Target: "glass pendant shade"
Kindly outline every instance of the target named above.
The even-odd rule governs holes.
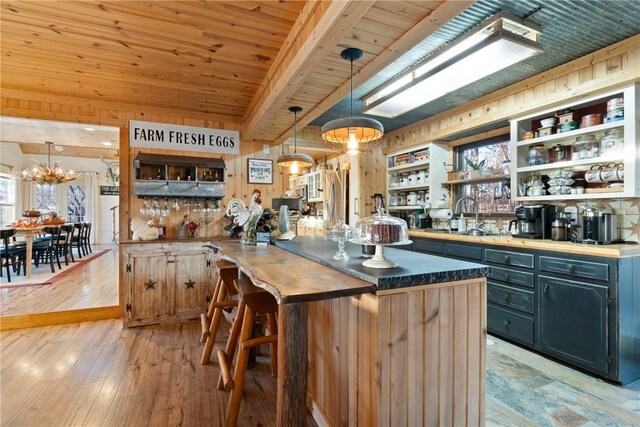
[[[325,124],[321,129],[321,137],[332,149],[340,153],[354,155],[362,152],[367,151],[379,143],[384,133],[384,129],[381,123],[374,119],[363,117],[353,117],[353,61],[362,57],[362,50],[355,48],[349,48],[342,51],[341,57],[350,61],[351,65],[351,73],[350,80],[351,84],[350,97],[350,102],[351,116],[347,118],[342,118],[333,120]]]
[[[76,179],[79,175],[70,170],[66,172],[55,162],[52,168],[51,163],[51,147],[54,142],[45,142],[48,146],[48,160],[46,164],[40,161],[37,165],[30,169],[23,169],[21,176],[22,180],[39,184],[49,184],[51,185],[65,183]]]
[[[301,153],[297,153],[297,115],[302,109],[301,107],[293,106],[288,109],[294,113],[294,153],[284,154],[277,159],[277,164],[282,167],[289,169],[289,173],[293,175],[298,175],[302,169],[311,167],[315,165],[315,161],[311,156]]]

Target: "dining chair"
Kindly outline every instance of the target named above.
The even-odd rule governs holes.
[[[74,224],[65,224],[60,226],[60,233],[59,238],[56,245],[56,257],[64,256],[65,265],[69,265],[68,264],[69,255],[71,257],[72,262],[76,262],[73,256],[72,247],[72,238],[74,230]]]
[[[90,223],[86,223],[85,221],[84,225],[83,240],[82,244],[84,251],[85,254],[92,253],[92,249],[90,243],[90,239],[92,224]]]
[[[73,225],[75,229],[74,233],[71,240],[72,242],[71,247],[75,246],[76,250],[77,250],[78,258],[82,258],[83,254],[83,250],[82,241],[85,226],[84,223],[74,223]]]
[[[24,259],[26,254],[26,246],[13,244],[12,240],[15,239],[15,234],[18,232],[14,229],[5,229],[0,231],[0,239],[3,245],[0,251],[0,277],[2,277],[2,267],[6,267],[7,278],[8,282],[11,282],[11,269],[13,268],[15,272],[19,274],[19,270],[21,263]]]
[[[44,227],[43,232],[47,234],[47,239],[39,242],[34,242],[33,247],[33,257],[36,267],[39,266],[40,259],[50,264],[51,272],[55,274],[54,259],[56,260],[59,268],[62,268],[58,256],[57,258],[56,249],[60,234],[60,228],[56,226],[54,227]]]

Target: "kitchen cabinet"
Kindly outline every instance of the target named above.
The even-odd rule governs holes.
[[[637,143],[640,138],[639,114],[640,106],[640,98],[638,94],[638,84],[633,85],[550,108],[511,121],[511,142],[512,164],[511,181],[513,185],[513,199],[519,201],[538,201],[633,197],[640,197],[640,147]],[[605,168],[624,169],[623,178],[615,181],[616,185],[609,188],[609,182],[597,183],[587,183],[583,194],[550,194],[547,187],[543,194],[529,195],[525,185],[540,175],[544,182],[550,173],[571,170],[574,178],[583,176],[584,172],[596,168]],[[622,99],[624,103],[624,118],[619,120],[528,139],[522,138],[525,134],[537,131],[541,124],[542,119],[549,118],[564,110],[572,110],[575,119],[579,122],[581,117],[590,114],[607,114],[607,102],[615,98]],[[576,151],[577,138],[582,138],[593,135],[598,143],[605,134],[613,131],[624,132],[623,145],[604,147],[594,150]],[[569,159],[554,162],[552,148],[560,145],[571,154]],[[549,160],[529,156],[531,150],[535,145],[540,152],[547,150],[550,154]]]
[[[617,258],[599,257],[525,248],[509,248],[488,244],[475,244],[412,236],[414,251],[485,263],[492,268],[487,281],[487,325],[489,332],[624,385],[640,378],[640,348],[637,344],[640,340],[640,291],[640,257],[636,256]]]
[[[322,170],[307,174],[308,189],[308,193],[307,200],[310,202],[324,202],[324,191],[323,185],[325,172]]]
[[[434,208],[447,206],[446,192],[442,189],[442,184],[446,179],[446,171],[444,166],[448,158],[448,149],[444,144],[429,143],[406,150],[395,152],[387,156],[387,210],[392,211],[421,209],[422,205],[426,204]],[[401,204],[399,199],[407,197],[410,192],[423,192],[424,196],[423,200],[413,203]]]
[[[134,194],[139,197],[183,197],[213,199],[222,199],[225,195],[225,164],[222,158],[217,158],[161,155],[148,153],[138,153],[134,161],[135,176],[134,185]]]
[[[608,287],[594,284],[538,275],[539,290],[539,323],[540,327],[539,336],[539,348],[544,352],[586,369],[606,375],[608,371],[609,358],[608,339],[609,326],[608,315],[609,302]]]
[[[124,326],[134,326],[179,321],[198,317],[205,310],[213,292],[212,267],[214,256],[211,249],[204,247],[202,242],[171,242],[167,243],[151,243],[123,244],[124,280]]]

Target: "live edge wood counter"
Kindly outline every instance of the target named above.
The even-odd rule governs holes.
[[[272,246],[260,247],[242,245],[236,242],[215,242],[223,258],[236,262],[255,283],[271,292],[279,301],[279,316],[277,426],[305,426],[307,404],[320,425],[380,426],[419,425],[484,425],[485,348],[486,344],[486,276],[488,269],[478,264],[455,262],[456,271],[475,271],[475,275],[454,281],[443,280],[422,284],[405,282],[406,287],[379,289],[378,284],[352,275],[312,260],[312,255],[303,256]],[[425,265],[441,263],[445,269],[449,260],[441,257],[418,255]],[[404,253],[390,250],[391,255],[401,264]],[[317,245],[327,247],[327,242],[317,239]],[[355,259],[355,248],[348,248]]]

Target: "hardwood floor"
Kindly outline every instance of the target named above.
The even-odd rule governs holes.
[[[124,329],[119,319],[3,332],[0,336],[0,426],[223,426],[228,394],[215,389],[219,371],[216,362],[205,366],[199,364],[202,348],[199,321]],[[640,381],[625,387],[618,387],[576,371],[492,337],[487,353],[487,425],[514,426],[585,426],[600,425],[623,426],[640,424]],[[276,380],[271,376],[267,361],[248,371],[238,426],[271,426],[275,424],[275,396]],[[217,346],[224,344],[222,336]]]
[[[112,250],[89,262],[81,268],[72,272],[67,276],[51,285],[8,288],[0,289],[0,316],[13,316],[40,313],[49,313],[100,307],[118,306],[118,266],[119,258],[117,245],[94,245],[93,250],[108,249]]]

